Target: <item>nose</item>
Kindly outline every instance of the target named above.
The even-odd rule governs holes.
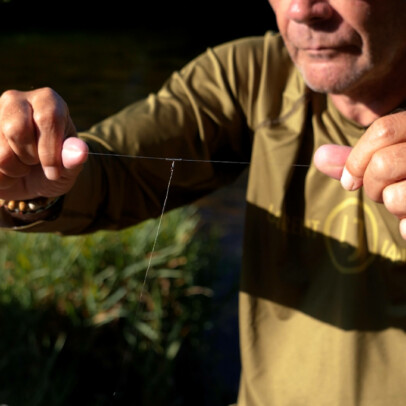
[[[288,18],[296,22],[301,23],[310,23],[318,21],[328,20],[333,14],[333,9],[330,4],[328,0],[291,0],[289,6],[287,10]]]

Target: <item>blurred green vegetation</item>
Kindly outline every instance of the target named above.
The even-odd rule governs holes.
[[[153,220],[120,232],[100,232],[89,236],[72,237],[4,232],[0,233],[0,402],[11,406],[68,405],[122,405],[165,406],[183,404],[182,386],[177,379],[184,367],[179,361],[179,353],[186,346],[197,359],[207,357],[207,349],[202,338],[210,328],[212,286],[216,277],[216,259],[217,239],[214,231],[199,233],[199,217],[195,209],[190,207],[176,210],[164,216],[157,244],[151,260],[151,267],[145,280],[149,257],[158,224]]]

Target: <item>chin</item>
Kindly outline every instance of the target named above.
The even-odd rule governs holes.
[[[307,86],[312,90],[316,92],[321,93],[341,94],[350,91],[353,87],[359,80],[362,75],[351,73],[344,75],[333,74],[330,72],[319,73],[315,72],[307,72],[300,70],[303,78]]]
[[[316,92],[322,93],[339,94],[347,93],[359,86],[360,83],[367,74],[371,67],[367,66],[361,68],[354,65],[342,64],[328,64],[318,65],[310,64],[303,67],[298,64],[298,68],[305,82],[310,89]]]
[[[305,82],[308,88],[309,88],[313,91],[318,93],[335,94],[342,94],[346,92],[346,91],[350,87],[341,83],[316,83],[305,78]]]

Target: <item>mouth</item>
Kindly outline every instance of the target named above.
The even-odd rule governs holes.
[[[327,46],[315,46],[298,48],[299,52],[302,51],[310,57],[315,58],[320,58],[324,59],[327,58],[331,58],[340,55],[348,54],[353,55],[360,55],[360,50],[356,46],[350,45],[331,45]]]

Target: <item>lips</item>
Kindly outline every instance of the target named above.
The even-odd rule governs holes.
[[[288,40],[294,48],[300,51],[302,50],[308,52],[318,53],[329,52],[342,52],[356,54],[360,53],[360,50],[362,46],[362,41],[354,34],[349,33],[345,34],[344,33],[340,34],[336,33],[328,35],[322,35],[322,33],[316,33],[307,31],[295,32],[292,31],[288,36]]]
[[[322,45],[318,46],[305,46],[301,48],[308,51],[318,51],[322,50],[337,49],[342,48],[345,46],[343,45]]]
[[[300,26],[294,25],[290,25],[286,37],[287,41],[296,49],[311,52],[338,51],[349,52],[355,52],[355,49],[362,48],[362,40],[355,32],[347,30],[338,32],[338,31],[329,33],[325,32],[319,32],[312,30],[308,27],[301,25]]]
[[[335,53],[360,54],[360,49],[354,45],[346,44],[333,44],[331,45],[323,45],[298,47],[298,50],[300,50],[310,54],[319,55]]]

